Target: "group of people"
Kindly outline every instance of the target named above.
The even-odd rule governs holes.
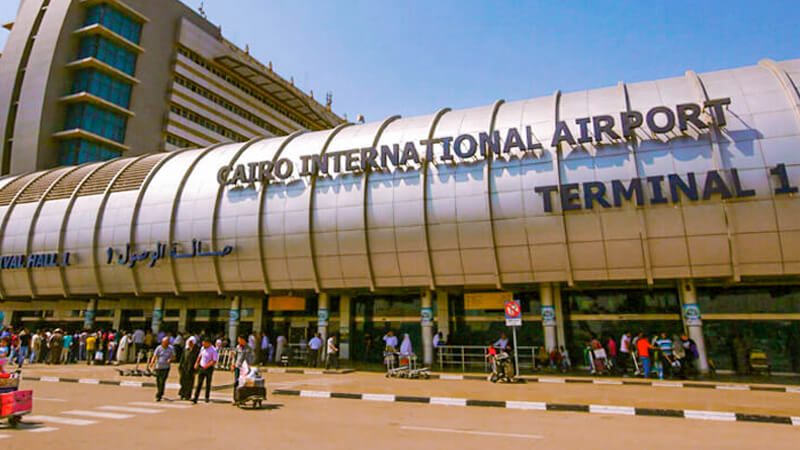
[[[619,339],[619,345],[612,336],[599,337],[593,335],[586,345],[587,364],[594,373],[612,372],[624,375],[628,373],[629,367],[636,374],[648,378],[655,374],[659,379],[674,377],[686,379],[694,368],[695,362],[699,356],[697,344],[685,334],[669,336],[665,331],[648,337],[644,332],[640,332],[634,337],[630,331],[625,331]],[[606,357],[597,357],[598,353]]]
[[[318,364],[323,356],[322,348],[323,340],[320,333],[315,333],[313,337],[307,343],[308,350],[307,357],[307,365],[310,367],[317,367]],[[337,340],[336,335],[330,335],[327,339],[325,352],[324,350],[325,370],[332,368],[339,369],[339,348],[337,344]]]
[[[191,335],[177,344],[167,336],[163,337],[159,346],[154,349],[148,363],[148,369],[155,369],[157,390],[156,401],[161,401],[163,397],[167,378],[173,361],[179,361],[180,385],[179,395],[181,399],[197,402],[204,384],[205,386],[205,402],[209,403],[213,372],[219,358],[218,348],[212,344],[212,338],[208,336],[197,336]],[[197,383],[193,398],[192,393],[196,377]],[[244,341],[241,337],[240,343]]]

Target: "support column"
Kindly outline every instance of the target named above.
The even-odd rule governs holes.
[[[541,316],[544,338],[544,344],[547,351],[550,352],[558,346],[557,337],[557,313],[555,309],[553,295],[553,287],[551,283],[541,283],[539,287],[541,306]]]
[[[121,302],[117,302],[117,306],[114,310],[114,314],[113,318],[112,327],[115,330],[120,330],[121,328],[122,312],[122,307]],[[130,332],[133,330],[128,330],[126,331]]]
[[[448,292],[440,290],[436,292],[437,304],[437,325],[438,331],[442,333],[442,337],[447,343],[450,331],[449,324],[450,326],[449,317],[449,301]]]
[[[555,310],[556,318],[557,345],[567,347],[565,336],[565,320],[563,312],[561,291],[559,283],[556,282],[551,284],[552,285],[553,299],[553,305]]]
[[[181,307],[179,310],[178,327],[178,331],[181,332],[188,331],[186,330],[188,323],[188,307]]]
[[[13,311],[11,310],[0,310],[0,323],[2,323],[2,327],[7,327],[11,325],[12,321]]]
[[[422,336],[423,358],[423,363],[428,366],[432,365],[433,361],[433,311],[432,307],[433,295],[433,291],[425,290],[421,299],[421,320]]]
[[[693,280],[688,279],[679,281],[679,294],[682,305],[682,320],[688,336],[695,342],[699,356],[696,362],[696,365],[701,374],[707,374],[709,371],[708,361],[703,332],[701,314],[697,301],[697,296]]]
[[[231,301],[229,313],[228,328],[228,337],[230,342],[233,347],[236,342],[238,336],[240,320],[240,312],[241,300],[240,296],[231,296]]]
[[[253,328],[252,332],[256,337],[261,330],[262,332],[263,322],[263,312],[264,298],[265,297],[261,296],[256,299],[254,307]],[[257,347],[260,347],[260,343],[261,342],[257,343]]]
[[[323,355],[327,355],[327,334],[329,315],[329,295],[326,293],[320,293],[318,296],[318,332],[320,335],[323,342]]]
[[[163,314],[163,297],[155,297],[154,300],[153,312],[151,322],[151,330],[154,335],[158,334],[160,330]]]
[[[340,310],[339,313],[339,339],[340,359],[349,359],[350,343],[351,304],[351,297],[348,295],[341,295],[339,301]]]
[[[95,315],[97,307],[97,299],[91,299],[87,301],[87,305],[84,316],[84,323],[83,325],[85,329],[90,330],[94,328],[95,319]]]

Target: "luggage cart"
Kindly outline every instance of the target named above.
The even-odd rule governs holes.
[[[11,428],[16,428],[21,421],[22,416],[32,412],[33,392],[32,390],[19,391],[20,371],[13,373],[0,373],[0,420],[5,419]]]
[[[234,392],[234,404],[242,409],[249,401],[253,409],[260,409],[263,401],[267,398],[266,388],[264,378],[260,374],[257,368],[254,367],[250,368],[245,368],[246,375],[239,377],[239,385]]]

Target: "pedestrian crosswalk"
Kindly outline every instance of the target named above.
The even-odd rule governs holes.
[[[0,431],[0,440],[12,438],[16,432],[46,433],[59,430],[55,425],[83,427],[93,425],[101,424],[103,420],[120,421],[148,415],[153,415],[166,412],[193,408],[191,404],[180,402],[159,402],[134,401],[123,404],[116,404],[97,406],[90,409],[76,409],[61,411],[57,413],[29,415],[23,417],[23,421],[18,430]]]

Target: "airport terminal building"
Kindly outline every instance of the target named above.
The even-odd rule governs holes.
[[[504,333],[503,300],[514,297],[523,303],[522,345],[565,345],[577,356],[590,333],[619,335],[623,330],[689,332],[721,369],[730,368],[733,342],[739,337],[767,351],[775,372],[800,372],[800,200],[800,60],[777,62],[765,59],[754,66],[602,88],[460,110],[443,109],[423,117],[390,117],[376,123],[339,125],[327,131],[295,131],[290,135],[126,157],[11,176],[0,180],[0,292],[4,323],[30,327],[55,326],[249,331],[262,329],[297,339],[318,328],[341,336],[348,357],[362,359],[368,334],[378,341],[384,331],[408,332],[427,359],[431,356],[430,335],[441,330],[449,343],[486,344]]]

